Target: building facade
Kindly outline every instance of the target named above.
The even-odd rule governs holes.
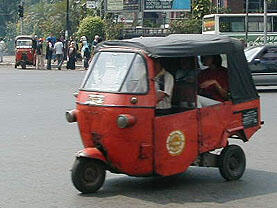
[[[243,13],[245,12],[246,4],[246,0],[212,0],[212,1],[216,6],[218,3],[218,7],[227,8],[231,10],[231,13]],[[249,8],[249,12],[263,12],[264,2],[264,0],[248,0],[249,4],[248,6]],[[277,12],[277,1],[275,0],[271,2],[273,3],[268,3],[268,12]]]

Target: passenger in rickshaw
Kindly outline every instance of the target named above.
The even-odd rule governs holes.
[[[171,103],[172,96],[174,84],[174,79],[172,75],[162,67],[160,59],[156,59],[154,60],[155,66],[154,64],[155,70],[155,87],[157,95],[156,106],[156,115],[165,115],[171,113],[170,110],[172,106]]]
[[[181,111],[189,109],[194,109],[196,106],[196,86],[197,70],[196,72],[197,66],[197,62],[196,57],[185,57],[180,60],[180,66],[177,70],[175,74],[175,87],[174,92],[175,102],[180,109]]]
[[[226,68],[222,66],[222,59],[220,55],[213,55],[211,56],[205,56],[201,57],[201,60],[204,66],[208,66],[208,69],[201,71],[198,77],[199,93],[200,95],[222,102],[228,100],[228,91],[229,87],[228,78],[228,73]]]

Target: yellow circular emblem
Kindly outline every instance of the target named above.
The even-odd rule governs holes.
[[[175,156],[179,155],[183,152],[185,145],[185,137],[182,131],[177,130],[170,133],[167,139],[167,144],[166,142],[167,149],[170,155]]]

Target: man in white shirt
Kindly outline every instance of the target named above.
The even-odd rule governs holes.
[[[3,56],[5,48],[5,43],[1,37],[0,40],[0,62],[3,62]]]
[[[166,114],[170,113],[169,110],[171,107],[171,101],[173,90],[174,83],[174,79],[172,75],[163,68],[162,67],[159,59],[155,59],[155,86],[157,95],[156,106],[156,107],[158,114]]]
[[[61,70],[61,67],[63,63],[63,60],[64,48],[63,44],[60,39],[58,39],[54,46],[54,48],[58,62],[58,69]]]

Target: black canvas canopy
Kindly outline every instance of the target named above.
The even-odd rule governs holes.
[[[257,92],[253,82],[246,58],[244,54],[243,47],[240,41],[226,36],[211,35],[191,34],[173,34],[166,37],[145,37],[122,40],[106,41],[98,45],[96,52],[104,48],[123,47],[141,49],[150,57],[157,58],[180,57],[204,55],[227,54],[228,67],[229,84],[233,102],[238,103],[258,98]]]

